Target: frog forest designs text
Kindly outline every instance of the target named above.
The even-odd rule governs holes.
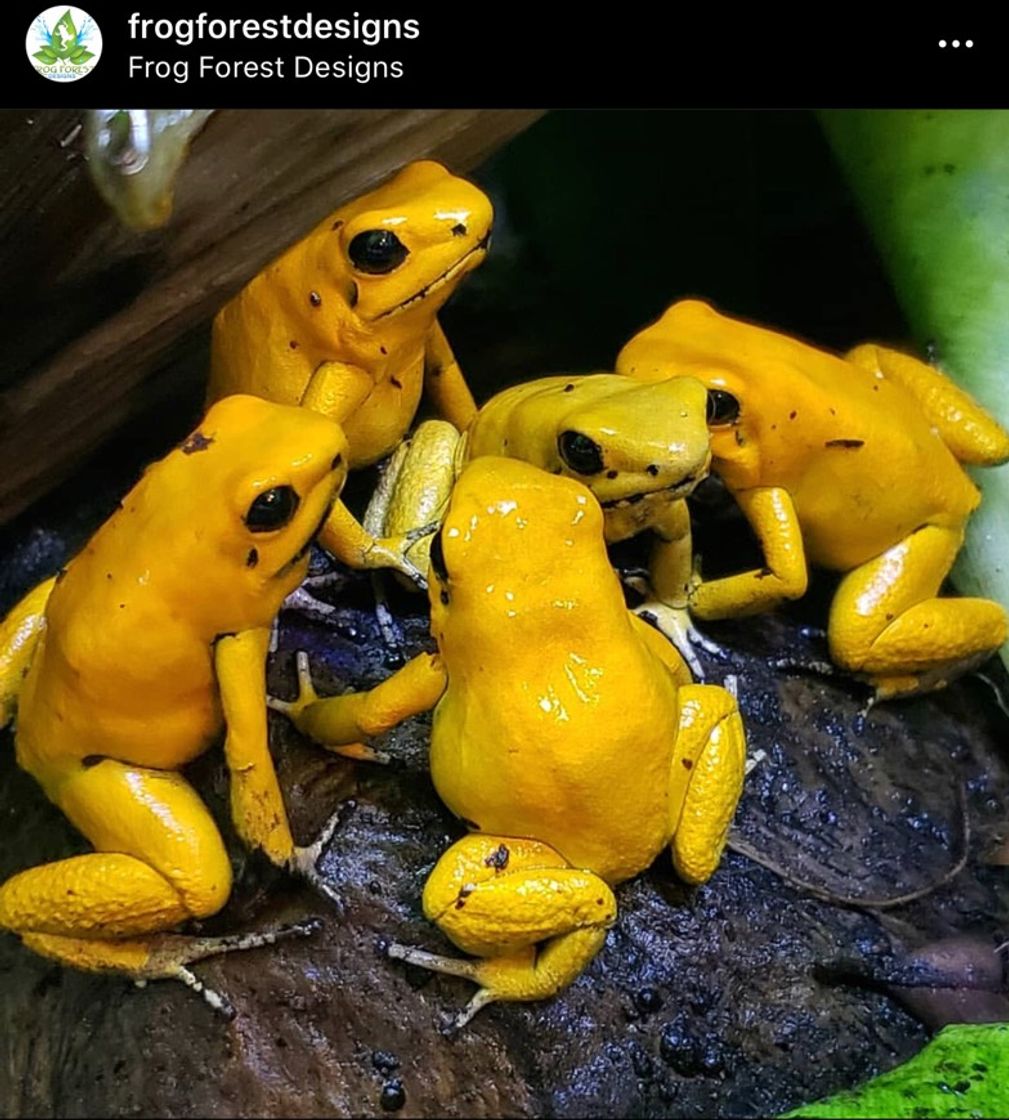
[[[706,304],[692,300],[678,303],[623,347],[616,372],[647,383],[680,376],[701,380],[712,394],[712,468],[733,495],[754,530],[765,557],[765,568],[697,583],[690,594],[690,610],[703,620],[753,613],[805,594],[808,562],[843,573],[829,613],[828,637],[832,658],[840,666],[869,680],[880,698],[937,688],[995,651],[1007,638],[1006,616],[999,604],[976,598],[936,597],[962,543],[966,521],[980,496],[961,464],[994,465],[1009,459],[1009,435],[968,396],[934,368],[904,354],[874,345],[858,346],[842,359],[781,334],[718,314]]]
[[[396,945],[390,955],[474,981],[481,987],[458,1024],[490,1001],[545,999],[575,979],[600,948],[617,912],[611,887],[645,869],[668,843],[679,875],[693,884],[705,881],[717,867],[744,778],[745,738],[734,697],[722,687],[694,685],[673,646],[628,609],[605,549],[602,509],[582,483],[547,473],[520,460],[485,456],[469,463],[456,483],[442,527],[432,543],[429,597],[437,654],[422,654],[369,692],[318,700],[300,656],[301,693],[295,702],[270,701],[322,745],[347,744],[385,731],[410,715],[434,707],[430,769],[440,797],[472,831],[441,856],[422,893],[425,912],[457,946],[479,959],[459,960]]]
[[[391,452],[408,431],[425,387],[437,411],[461,430],[474,416],[475,404],[436,316],[461,279],[481,263],[487,251],[493,214],[489,200],[475,185],[453,176],[435,162],[412,163],[379,188],[342,206],[258,275],[220,311],[214,323],[209,401],[233,393],[246,393],[319,411],[342,425],[349,442],[349,468],[372,464]],[[339,502],[320,536],[320,542],[341,561],[358,568],[393,566],[421,584],[424,577],[405,555],[409,540],[373,538]]]
[[[320,882],[313,868],[321,845],[295,846],[268,748],[265,695],[265,664],[271,623],[283,600],[306,575],[310,545],[346,478],[347,445],[339,426],[310,411],[272,404],[251,396],[235,396],[217,403],[186,442],[148,469],[117,510],[62,572],[28,594],[0,624],[0,698],[4,723],[16,712],[16,757],[96,851],[21,871],[0,886],[0,927],[20,935],[26,947],[82,970],[120,971],[136,979],[175,977],[203,990],[185,965],[215,952],[273,942],[275,934],[233,938],[192,938],[164,933],[182,922],[215,914],[229,897],[232,873],[225,847],[209,812],[178,770],[212,744],[224,725],[233,821],[242,839],[276,864]]]

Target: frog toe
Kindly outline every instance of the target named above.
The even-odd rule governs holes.
[[[706,636],[694,626],[688,609],[672,607],[655,599],[650,599],[635,608],[634,612],[657,629],[671,642],[688,666],[694,679],[703,681],[705,672],[697,653],[698,649],[711,657],[722,658],[727,657],[725,649]]]
[[[312,679],[308,654],[304,651],[299,651],[296,656],[296,667],[298,691],[295,700],[287,701],[268,695],[266,701],[268,707],[287,716],[296,722],[299,715],[310,705],[318,701],[319,697],[314,687]]]

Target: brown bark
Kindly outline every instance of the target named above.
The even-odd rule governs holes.
[[[144,235],[126,230],[97,194],[85,167],[78,112],[0,113],[0,302],[8,328],[0,347],[0,522],[8,519],[62,479],[107,436],[178,389],[179,370],[171,365],[182,354],[192,355],[213,312],[267,262],[345,200],[372,187],[405,162],[428,155],[464,172],[540,115],[531,110],[221,110],[195,139],[178,178],[174,214],[164,228]]]

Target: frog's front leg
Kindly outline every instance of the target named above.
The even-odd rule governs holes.
[[[230,950],[250,948],[277,940],[277,933],[234,938],[193,938],[165,933],[185,920],[210,917],[225,904],[231,889],[231,866],[223,842],[207,809],[189,784],[177,773],[130,766],[110,758],[86,759],[61,770],[38,775],[48,795],[97,851],[22,871],[0,885],[0,927],[18,934],[29,949],[83,971],[118,971],[136,980],[175,978],[204,993],[215,1008],[226,1009],[226,1002],[204,988],[186,966],[196,960]]]
[[[366,530],[341,501],[337,500],[318,537],[319,543],[337,559],[351,568],[363,570],[393,567],[422,588],[425,584],[423,572],[406,557],[402,540],[377,538]],[[342,362],[328,361],[320,364],[313,374],[300,402],[303,407],[322,413],[342,425],[367,398],[374,389],[373,379],[361,368]],[[342,456],[348,470],[350,453],[346,449]]]
[[[1009,459],[1009,433],[970,396],[956,385],[939,370],[912,356],[876,344],[862,344],[845,355],[849,361],[898,384],[914,397],[947,446],[960,462],[979,465],[996,465]]]
[[[287,715],[301,732],[328,749],[345,755],[348,744],[357,750],[360,740],[386,732],[408,717],[433,708],[445,690],[447,678],[438,655],[423,653],[416,656],[390,677],[369,691],[351,693],[319,699],[312,688],[303,654],[299,654],[299,698],[292,702],[269,698],[269,706]]]
[[[493,1001],[529,1001],[549,998],[573,981],[596,955],[617,915],[616,902],[611,888],[592,872],[572,868],[556,850],[538,841],[473,833],[460,840],[443,855],[429,877],[423,892],[423,912],[462,950],[477,957],[476,961],[450,958],[394,943],[388,947],[389,955],[432,970],[463,977],[479,984],[479,990],[463,1013],[455,1021],[456,1028],[465,1025],[480,1008]]]
[[[650,594],[635,609],[635,613],[654,621],[655,626],[672,642],[689,666],[694,678],[704,678],[703,668],[695,653],[696,645],[710,653],[720,653],[720,648],[697,631],[691,622],[688,605],[694,581],[690,516],[686,501],[676,501],[668,506],[651,527],[656,535],[650,559]]]
[[[978,598],[941,598],[935,597],[962,544],[963,531],[925,525],[877,558],[848,573],[841,582],[832,603],[828,627],[828,639],[833,660],[842,668],[866,677],[875,688],[877,699],[937,689],[993,654],[1007,638],[1007,618],[999,604]]]
[[[40,637],[45,627],[45,609],[58,577],[51,577],[35,587],[20,600],[0,623],[0,727],[5,726],[14,715],[22,682],[29,668]]]
[[[733,815],[742,792],[746,766],[746,748],[745,733],[735,697],[727,689],[716,686],[691,685],[680,689],[680,721],[671,772],[670,803],[672,810],[672,858],[678,874],[690,884],[703,883],[713,874],[719,863]]]
[[[378,538],[368,532],[342,502],[338,500],[318,537],[319,543],[339,561],[356,570],[375,570],[388,568],[398,571],[419,588],[426,588],[426,575],[407,554],[414,539],[408,537],[392,538]]]
[[[476,417],[477,410],[475,402],[444,332],[436,319],[430,329],[426,340],[424,364],[424,381],[425,389],[438,412],[462,433]]]
[[[232,817],[239,835],[249,847],[263,852],[272,863],[304,876],[319,890],[333,901],[337,901],[328,885],[317,872],[316,863],[323,847],[339,822],[339,811],[333,814],[315,843],[303,847],[295,845],[268,744],[265,668],[270,632],[264,628],[220,637],[215,646],[216,670],[226,724],[225,755],[230,775],[230,800]]]
[[[764,568],[699,583],[694,587],[690,601],[691,612],[703,619],[717,619],[755,613],[772,608],[784,600],[800,598],[805,592],[809,581],[800,525],[790,496],[786,490],[774,486],[736,492],[735,498],[757,536],[765,558]]]

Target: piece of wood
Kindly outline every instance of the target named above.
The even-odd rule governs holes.
[[[0,348],[0,522],[7,520],[63,478],[113,431],[173,393],[179,354],[194,355],[199,335],[218,308],[267,263],[345,200],[369,190],[406,162],[430,156],[463,173],[541,114],[531,110],[220,110],[196,138],[178,179],[173,217],[163,229],[141,235],[125,229],[98,196],[86,172],[77,112],[0,113],[0,301],[9,327]]]

